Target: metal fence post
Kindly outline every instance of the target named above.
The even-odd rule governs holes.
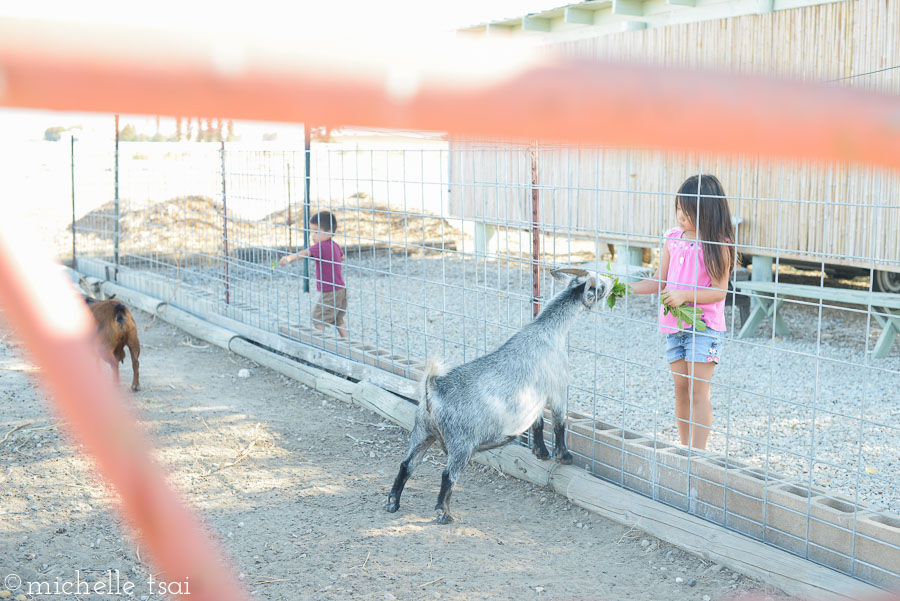
[[[229,272],[228,230],[227,199],[226,186],[225,141],[220,141],[222,185],[223,219],[223,243],[224,265],[225,303],[230,305]]]
[[[540,200],[540,195],[538,187],[539,179],[539,172],[537,150],[536,145],[529,149],[531,168],[531,188],[532,210],[532,294],[533,316],[535,319],[541,310],[540,260],[540,210],[539,206]]]
[[[292,233],[293,219],[293,212],[291,188],[291,163],[287,162],[286,166],[287,186],[287,212],[285,220],[285,223],[287,227],[288,239],[288,248],[293,249]]]
[[[76,226],[75,221],[76,217],[75,200],[75,162],[74,147],[75,139],[73,134],[70,138],[70,166],[71,188],[72,221],[71,225],[72,239],[72,267],[77,270],[76,257]]]
[[[119,115],[115,114],[115,144],[114,161],[115,165],[114,174],[114,250],[114,263],[115,267],[114,271],[113,280],[117,281],[119,265],[120,220],[119,183],[119,139],[120,135],[119,124]]]
[[[311,143],[310,128],[308,124],[304,124],[305,162],[305,183],[304,206],[304,222],[303,237],[304,249],[309,247],[309,231],[310,209],[310,187]],[[309,262],[308,258],[304,258],[303,267],[303,293],[309,293]]]

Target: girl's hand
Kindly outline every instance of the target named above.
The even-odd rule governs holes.
[[[664,304],[673,308],[680,306],[692,299],[693,295],[690,291],[664,289],[661,293],[661,302]]]
[[[285,266],[290,263],[295,259],[294,255],[286,255],[279,260],[279,265],[281,266]]]

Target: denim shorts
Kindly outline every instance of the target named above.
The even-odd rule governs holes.
[[[666,355],[669,363],[684,359],[688,362],[699,362],[703,363],[710,362],[718,364],[721,356],[722,343],[724,338],[724,333],[709,328],[702,332],[696,332],[690,328],[666,336],[667,345]]]

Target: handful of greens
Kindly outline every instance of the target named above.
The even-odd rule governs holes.
[[[687,304],[683,304],[674,308],[667,305],[663,304],[665,314],[673,315],[677,318],[679,328],[684,329],[686,324],[698,331],[704,331],[708,328],[702,318],[702,313],[701,309],[693,305]]]
[[[615,276],[610,273],[611,268],[609,263],[607,263],[607,268],[608,272],[604,276],[614,280],[613,288],[610,294],[607,298],[607,304],[609,308],[613,308],[615,305],[617,300],[631,292],[631,286],[623,282],[620,282],[618,276]]]

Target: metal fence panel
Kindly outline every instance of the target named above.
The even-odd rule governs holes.
[[[657,262],[665,231],[675,225],[674,194],[685,174],[718,172],[724,163],[704,157],[674,157],[662,153],[582,148],[423,143],[418,147],[313,143],[310,153],[310,196],[305,198],[304,150],[253,150],[234,144],[120,144],[119,265],[113,255],[115,228],[108,200],[76,222],[78,268],[98,276],[110,275],[194,313],[233,320],[315,349],[406,378],[416,378],[426,356],[438,355],[454,365],[488,353],[534,317],[532,307],[555,293],[548,269],[566,263],[605,271],[608,259],[620,275],[645,273]],[[569,439],[577,464],[605,479],[882,587],[900,584],[900,498],[897,493],[900,419],[900,343],[882,343],[900,319],[900,295],[881,296],[871,289],[877,271],[900,272],[900,262],[878,242],[897,238],[900,215],[892,175],[878,171],[729,161],[724,183],[732,211],[762,233],[745,239],[737,226],[735,246],[753,265],[753,284],[776,283],[774,298],[759,287],[749,294],[763,317],[754,331],[740,332],[751,312],[740,312],[741,295],[729,294],[725,347],[710,383],[714,417],[707,451],[679,445],[670,372],[655,296],[626,296],[611,310],[603,307],[586,314],[570,333]],[[307,293],[300,263],[279,267],[278,259],[303,247],[307,199],[310,214],[330,210],[339,222],[335,238],[346,254],[342,267],[347,289],[347,339],[331,326],[318,331],[311,319],[318,301],[313,267]],[[76,198],[92,195],[86,186],[108,186],[111,157],[98,154],[93,160],[75,144]],[[852,178],[867,178],[867,198],[850,198],[846,192]],[[730,281],[737,288],[748,274],[740,267]],[[804,236],[802,247],[786,232]],[[832,273],[858,267],[860,274]],[[838,301],[822,292],[838,289]],[[815,178],[815,187],[797,184]]]

